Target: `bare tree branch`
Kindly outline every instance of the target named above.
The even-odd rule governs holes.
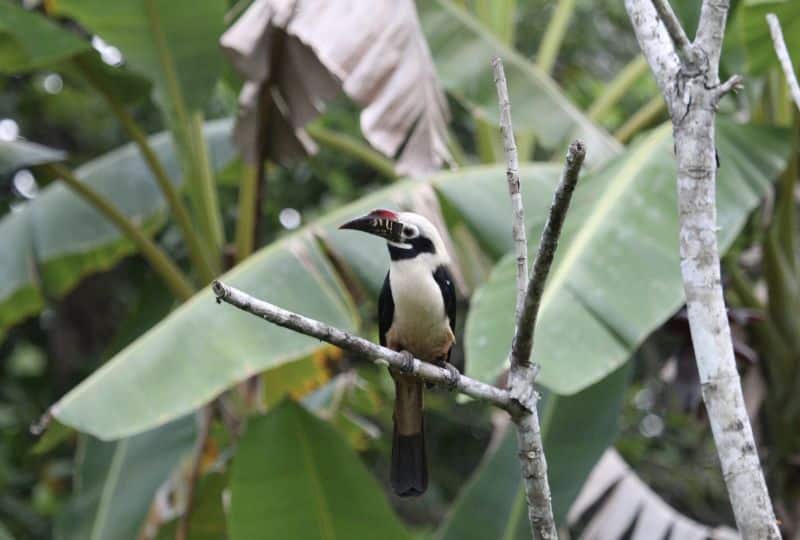
[[[533,347],[534,331],[540,303],[546,281],[553,259],[562,227],[574,189],[577,183],[581,166],[585,157],[585,148],[582,142],[576,140],[569,147],[561,179],[554,196],[549,215],[541,236],[539,247],[526,293],[523,308],[512,345],[511,364],[513,370],[515,365],[526,366],[530,363],[529,357]]]
[[[694,42],[693,44],[700,49],[706,61],[705,83],[711,87],[719,83],[719,63],[730,0],[704,0],[702,4],[701,13]]]
[[[526,230],[522,198],[520,188],[519,167],[516,143],[513,130],[507,84],[502,61],[499,57],[494,57],[491,62],[494,69],[494,79],[497,89],[500,112],[500,126],[504,144],[504,150],[507,166],[507,180],[512,210],[512,235],[515,247],[517,259],[517,286],[516,319],[518,320],[521,314],[527,285],[528,274]]]
[[[558,539],[552,508],[551,495],[547,475],[547,467],[536,405],[538,396],[533,384],[539,367],[530,363],[535,325],[541,297],[573,190],[577,182],[579,171],[586,153],[582,143],[575,141],[570,146],[561,180],[555,194],[548,219],[542,234],[532,274],[526,288],[521,311],[518,315],[510,356],[509,389],[513,399],[534,404],[528,408],[531,412],[513,418],[517,428],[518,445],[520,449],[519,456],[522,468],[530,522],[536,538],[545,540]]]
[[[797,79],[789,53],[786,46],[779,20],[775,14],[769,12],[766,17],[772,37],[776,54],[778,58],[782,68],[793,99],[799,111],[800,109],[800,86]]]
[[[528,279],[527,242],[516,145],[513,131],[507,85],[502,60],[496,57],[492,61],[500,111],[500,122],[507,166],[507,178],[512,209],[512,235],[515,247],[517,267],[516,277],[517,289],[515,336],[510,356],[509,389],[513,400],[529,404],[525,413],[513,417],[517,429],[519,454],[524,482],[530,523],[535,539],[557,539],[557,531],[553,514],[550,490],[547,475],[547,465],[542,441],[537,408],[538,395],[533,384],[538,370],[529,360],[533,342],[533,332],[541,296],[571,195],[585,154],[582,144],[577,141],[570,146],[563,178],[558,188],[541,241],[530,283]]]
[[[671,43],[665,43],[663,37],[667,32],[662,21],[652,16],[655,11],[651,0],[626,0],[625,5],[639,41],[668,105],[672,119],[677,165],[681,268],[693,345],[705,403],[729,496],[740,533],[744,539],[776,539],[780,536],[758,456],[735,362],[726,308],[722,291],[719,252],[717,241],[715,190],[716,172],[714,125],[717,102],[725,92],[735,89],[741,83],[738,75],[719,85],[718,66],[729,0],[704,0],[694,46],[704,61],[677,71],[663,60],[673,54]]]
[[[696,54],[689,39],[681,25],[668,0],[653,0],[654,6],[662,22],[679,53],[685,62],[695,63],[696,59]]]
[[[625,5],[637,35],[640,46],[663,95],[667,96],[673,92],[674,79],[681,67],[680,61],[672,41],[664,25],[659,23],[658,14],[651,1],[626,0]],[[646,28],[646,32],[638,30]],[[668,106],[671,101],[667,98]]]
[[[367,357],[378,363],[382,362],[404,373],[418,377],[425,381],[442,385],[479,400],[488,402],[515,415],[521,414],[528,404],[519,404],[511,399],[509,392],[462,375],[456,379],[450,371],[432,364],[415,358],[407,353],[394,351],[324,323],[284,309],[262,300],[255,298],[240,290],[216,280],[212,287],[218,301],[222,301],[277,325],[302,334],[316,338],[344,349]]]

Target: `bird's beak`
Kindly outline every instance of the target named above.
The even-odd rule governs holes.
[[[381,237],[389,241],[396,242],[400,242],[403,225],[400,221],[396,213],[386,210],[375,210],[366,215],[347,222],[340,226],[339,229],[349,229],[361,231]]]

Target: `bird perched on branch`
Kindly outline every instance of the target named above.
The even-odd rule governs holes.
[[[453,282],[449,268],[450,260],[441,236],[433,224],[423,216],[413,213],[378,209],[344,224],[339,228],[357,230],[385,238],[390,256],[390,265],[380,295],[378,304],[380,344],[394,350],[405,351],[414,357],[448,368],[457,381],[458,371],[449,362],[451,349],[455,341],[456,300]],[[394,427],[392,451],[391,482],[394,492],[400,496],[418,496],[426,491],[428,478],[424,437],[423,404],[423,381],[399,370],[390,370],[395,383]]]

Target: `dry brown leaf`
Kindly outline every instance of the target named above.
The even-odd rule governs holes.
[[[240,97],[240,111],[235,130],[235,139],[249,161],[257,160],[256,143],[260,89],[268,82],[272,84],[271,101],[286,121],[282,126],[272,122],[268,129],[268,140],[292,142],[291,146],[280,149],[279,156],[291,155],[301,148],[314,151],[302,127],[323,111],[325,104],[341,90],[362,106],[361,129],[369,143],[387,156],[394,157],[399,153],[397,168],[400,174],[420,175],[439,168],[450,156],[447,146],[448,107],[425,39],[420,26],[413,0],[256,0],[233,26],[222,36],[221,44],[246,82]]]

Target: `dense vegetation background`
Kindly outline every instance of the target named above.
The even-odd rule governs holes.
[[[506,64],[518,137],[530,239],[537,240],[566,142],[575,134],[587,140],[589,159],[545,297],[535,359],[542,364],[543,427],[557,517],[576,538],[588,529],[611,539],[632,532],[647,514],[676,539],[690,527],[734,525],[701,402],[680,289],[672,143],[662,100],[641,56],[620,1],[420,0],[415,6],[451,116],[445,131],[452,164],[424,180],[398,179],[396,160],[374,150],[362,134],[359,115],[364,102],[339,92],[307,130],[320,148],[314,156],[279,156],[274,108],[262,119],[263,184],[257,192],[258,168],[243,161],[230,140],[242,80],[219,48],[219,36],[250,6],[250,1],[0,1],[0,442],[0,538],[166,538],[189,533],[183,538],[317,538],[321,529],[343,538],[529,538],[513,440],[491,408],[432,390],[425,399],[432,486],[423,498],[403,501],[390,496],[387,479],[392,390],[385,370],[216,305],[205,287],[211,277],[230,271],[227,279],[257,296],[373,338],[375,299],[387,265],[383,246],[333,231],[347,217],[376,206],[405,207],[437,217],[457,255],[460,286],[458,362],[473,376],[492,383],[501,378],[510,340],[514,290],[508,206],[490,58],[500,54]],[[775,59],[763,14],[777,12],[795,62],[800,58],[800,2],[739,2],[731,10],[721,71],[745,75],[745,91],[722,102],[718,130],[720,239],[728,251],[724,271],[740,369],[772,495],[786,536],[800,534],[800,278],[796,240],[797,116]],[[631,467],[622,481],[566,516],[594,465],[607,467],[613,447]],[[136,240],[64,186],[65,171],[89,186],[141,234]],[[145,149],[150,148],[189,215],[190,233],[165,198]],[[673,3],[688,29],[693,29],[699,7],[691,1]],[[54,414],[42,436],[30,433],[48,411]],[[277,77],[260,82],[268,89],[282,84]],[[179,523],[191,497],[192,518]]]

